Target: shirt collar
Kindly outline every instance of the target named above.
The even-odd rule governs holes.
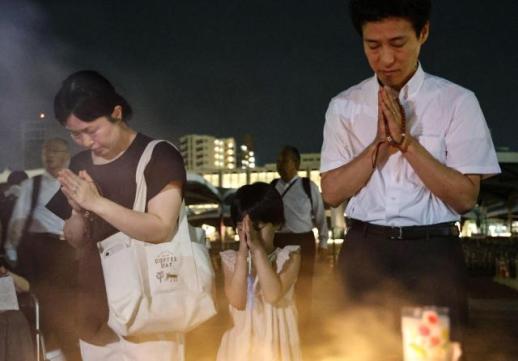
[[[400,92],[400,99],[406,100],[414,98],[418,92],[424,82],[425,74],[419,61],[417,69],[413,76],[410,79],[403,87]]]
[[[47,179],[50,180],[54,180],[58,179],[54,177],[46,170],[42,173],[42,177]]]
[[[292,179],[287,182],[284,182],[285,181],[281,179],[283,178],[280,179],[283,183],[285,187],[286,186],[289,185],[296,181],[299,177],[298,175],[295,175]]]
[[[418,66],[416,71],[406,84],[400,89],[399,96],[400,100],[406,100],[414,98],[423,84],[425,76],[425,73],[422,68],[420,62],[418,62]],[[367,85],[370,90],[370,93],[376,95],[376,103],[377,101],[377,92],[380,86],[377,77],[375,73],[374,75],[370,80]]]

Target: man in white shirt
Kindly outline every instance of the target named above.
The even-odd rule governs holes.
[[[11,263],[16,263],[16,270],[31,282],[31,288],[38,298],[41,306],[42,329],[45,334],[47,350],[67,347],[66,342],[73,348],[76,340],[68,340],[74,335],[72,327],[66,323],[73,319],[73,291],[75,276],[75,258],[74,249],[63,239],[63,220],[47,209],[46,205],[58,190],[60,185],[57,179],[58,172],[69,165],[70,151],[68,143],[60,138],[51,138],[44,143],[42,149],[42,160],[45,170],[42,175],[30,178],[21,183],[20,193],[13,210],[9,225],[5,247],[7,256]]]
[[[492,140],[477,99],[472,92],[444,79],[425,73],[418,60],[421,47],[429,36],[430,0],[350,0],[350,10],[353,23],[362,38],[365,55],[375,75],[341,93],[332,99],[327,111],[321,158],[322,187],[324,200],[331,205],[337,205],[349,198],[346,212],[349,229],[339,259],[339,267],[342,277],[346,299],[352,303],[371,304],[392,311],[395,320],[399,317],[399,307],[403,304],[427,304],[449,307],[454,337],[458,337],[467,317],[466,272],[456,221],[476,204],[481,179],[500,172]]]
[[[40,234],[53,235],[55,239],[59,239],[63,232],[63,220],[48,210],[45,206],[52,196],[56,193],[60,186],[56,178],[59,171],[68,166],[70,155],[68,143],[62,139],[54,138],[45,142],[42,149],[42,159],[45,171],[40,177],[40,184],[37,188],[37,198],[34,208],[31,221],[26,231],[33,234]],[[34,186],[36,177],[25,180],[21,183],[18,197],[10,219],[5,246],[8,257],[13,262],[17,262],[17,249],[20,243],[26,222],[31,210],[31,204]]]
[[[310,319],[310,315],[312,288],[312,282],[316,252],[316,246],[315,237],[312,230],[316,226],[318,230],[318,240],[319,250],[327,249],[328,231],[324,206],[318,186],[307,178],[298,177],[298,171],[300,167],[300,154],[296,147],[290,146],[284,146],[278,156],[277,161],[277,168],[280,178],[271,182],[282,197],[284,208],[285,223],[280,230],[276,233],[274,241],[276,246],[297,245],[301,246],[301,267],[296,288],[296,296],[299,315],[299,324],[304,328]]]

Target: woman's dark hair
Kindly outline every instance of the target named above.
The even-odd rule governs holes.
[[[257,182],[250,185],[244,185],[237,190],[231,205],[231,217],[235,226],[248,214],[253,222],[260,222],[276,224],[280,224],[284,223],[284,214],[282,198],[273,186],[269,184],[261,182]]]
[[[107,116],[111,120],[111,115],[115,106],[119,105],[122,107],[123,121],[127,121],[131,118],[132,112],[132,108],[124,98],[118,94],[112,84],[104,77],[95,71],[89,70],[83,70],[72,74],[64,80],[60,89],[56,95],[54,101],[54,110],[56,118],[61,124],[65,124],[68,117],[72,114],[84,122],[90,122],[102,116]]]
[[[430,18],[431,10],[431,0],[350,0],[349,5],[350,14],[353,25],[359,34],[362,35],[362,28],[365,23],[380,21],[391,17],[404,18],[410,21],[418,37],[421,33],[422,29]]]

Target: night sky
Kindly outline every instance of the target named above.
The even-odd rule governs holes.
[[[234,136],[239,142],[246,133],[253,135],[259,164],[273,161],[277,151],[283,144],[291,143],[304,152],[320,152],[325,111],[331,97],[372,74],[364,57],[360,39],[350,24],[346,1],[264,0],[104,1],[0,0],[0,120],[5,131],[22,118],[31,117],[43,110],[51,115],[44,121],[54,122],[51,103],[59,84],[70,72],[87,68],[96,69],[109,78],[134,107],[133,127],[150,135],[176,141],[182,135],[191,133],[210,134],[220,137]],[[478,97],[492,133],[495,145],[518,151],[518,106],[516,81],[518,77],[518,0],[434,0],[430,39],[422,51],[421,61],[425,71],[444,77],[474,91]],[[4,130],[0,148],[7,159],[16,147],[10,145]]]

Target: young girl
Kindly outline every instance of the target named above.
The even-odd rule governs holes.
[[[275,232],[284,221],[282,198],[273,187],[265,183],[256,183],[251,185],[246,185],[238,189],[231,208],[231,215],[239,233],[240,242],[239,251],[229,250],[221,253],[225,285],[225,293],[228,299],[230,312],[235,326],[224,334],[217,356],[217,361],[250,361],[255,360],[284,361],[301,360],[301,356],[294,293],[294,286],[297,279],[300,266],[299,246],[287,246],[282,249],[274,249],[273,242]]]

